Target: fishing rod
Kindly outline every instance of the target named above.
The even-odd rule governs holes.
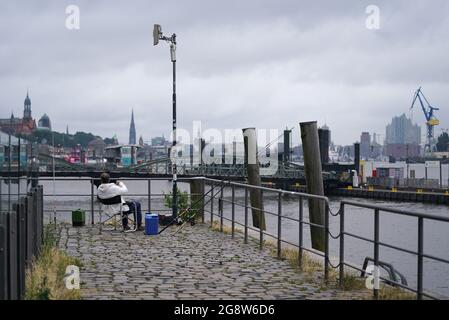
[[[185,209],[178,216],[173,219],[162,229],[157,233],[160,234],[164,231],[176,221],[179,217],[183,217],[184,215],[192,210],[192,207],[194,207],[198,204],[203,201],[208,194],[212,192],[212,194],[207,202],[203,203],[203,207],[207,205],[211,201],[213,200],[218,193],[221,193],[225,186],[230,184],[229,180],[225,183],[223,182],[220,190],[218,190],[215,196],[213,192],[214,188],[213,187],[192,205]],[[178,233],[185,225],[188,221],[193,226],[195,223],[195,219],[199,212],[199,210],[195,208],[196,212],[193,216],[187,218],[181,225],[173,234],[174,235]],[[261,154],[261,152],[266,151],[270,146],[281,138],[285,134],[283,133],[271,141],[260,150],[257,152],[257,156]],[[227,180],[232,176],[230,172],[226,178]],[[289,130],[291,131],[296,127],[293,127]]]
[[[193,216],[188,218],[173,234],[174,235],[178,233],[179,231],[183,229],[187,222],[190,222],[192,226],[193,225],[195,224],[195,218],[199,211],[197,209],[197,213]],[[256,153],[259,155],[263,152],[267,150],[271,145],[277,141],[283,136],[284,136],[284,132],[271,141]],[[231,181],[229,181],[223,180],[221,188],[217,192],[216,194],[211,196],[209,200],[205,203],[204,203],[203,207],[207,205],[217,194],[221,193],[225,186],[230,184]],[[190,208],[190,207],[185,210],[185,212],[189,212]],[[230,174],[228,174],[227,179],[231,178],[230,177]],[[293,127],[289,130],[291,131],[296,127]],[[199,200],[201,201],[205,196],[204,195],[203,198]],[[214,188],[211,188],[210,192]]]
[[[192,207],[194,207],[202,201],[203,201],[206,196],[210,193],[212,192],[213,194],[213,188],[211,188],[207,193],[203,194],[201,198],[199,199],[193,204],[187,208],[182,211],[178,216],[173,219],[162,229],[157,233],[160,234],[164,231],[176,221],[176,220],[184,215],[191,210],[192,210]],[[211,198],[216,196],[212,194]],[[203,206],[207,204],[208,202],[203,205]]]

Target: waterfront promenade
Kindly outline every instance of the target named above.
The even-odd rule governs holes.
[[[274,258],[268,249],[259,250],[256,241],[251,240],[245,245],[239,232],[234,239],[228,234],[215,231],[203,224],[187,226],[176,235],[172,236],[173,228],[157,236],[147,236],[140,232],[133,233],[107,232],[100,234],[96,226],[89,226],[74,228],[67,224],[58,224],[58,245],[70,255],[79,258],[83,264],[80,275],[81,285],[81,295],[83,299],[358,299],[371,297],[370,291],[341,291],[332,284],[324,286],[322,271],[301,273],[290,265],[288,261]]]

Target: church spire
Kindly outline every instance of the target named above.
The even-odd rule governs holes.
[[[129,138],[129,144],[136,144],[136,132],[134,120],[134,116],[133,109],[132,110],[131,121],[130,125]]]
[[[24,107],[23,118],[28,120],[32,118],[31,115],[31,100],[30,100],[28,91],[27,89],[27,94],[24,103]]]

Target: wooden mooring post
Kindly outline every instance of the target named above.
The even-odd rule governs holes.
[[[261,181],[259,165],[258,158],[257,143],[256,130],[255,128],[243,128],[244,143],[245,165],[247,170],[248,182],[251,185],[257,186],[261,186]],[[249,189],[251,207],[253,208],[252,211],[253,226],[262,230],[266,230],[265,216],[263,210],[263,201],[262,194],[261,190],[253,189]]]
[[[324,194],[321,159],[320,154],[317,121],[305,122],[300,123],[301,136],[304,159],[304,168],[308,193],[323,196]],[[315,199],[308,199],[310,222],[324,227],[325,223],[325,203],[323,200]],[[310,228],[311,234],[312,248],[324,252],[325,248],[325,230],[326,229],[311,225]]]
[[[204,185],[204,181],[202,180],[195,180],[195,179],[190,181],[190,202],[193,210],[195,211],[196,217],[201,219],[201,221],[204,221],[204,190],[205,192]]]

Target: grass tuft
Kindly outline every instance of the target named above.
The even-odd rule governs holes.
[[[327,283],[323,283],[322,289],[324,290],[329,287],[341,289],[343,291],[358,291],[360,299],[372,299],[372,291],[367,289],[365,284],[366,278],[363,278],[354,273],[345,273],[343,280],[342,286],[340,286],[337,270],[330,268],[329,273],[329,278]],[[305,273],[311,276],[315,274],[324,272],[324,267],[323,263],[303,250],[301,264],[299,264],[299,252],[297,248],[282,247],[281,252],[281,259],[288,261],[292,268],[298,272]],[[401,288],[391,286],[386,284],[382,284],[379,290],[379,300],[412,300],[416,299],[415,295]],[[271,240],[264,240],[264,247],[270,250],[270,252],[273,256],[277,256],[277,243]],[[220,231],[220,225],[218,221],[214,221],[213,226],[210,228],[214,231]],[[231,234],[232,230],[229,226],[223,225],[223,233],[227,234]],[[240,228],[236,228],[234,233],[244,233]],[[252,237],[248,235],[250,241]],[[254,242],[258,244],[258,240]]]
[[[56,248],[56,238],[54,230],[51,226],[46,226],[44,233],[44,238],[40,253],[37,259],[33,259],[31,266],[26,272],[26,285],[25,299],[30,300],[74,300],[81,299],[79,290],[68,290],[65,286],[64,278],[67,265],[73,265],[82,266],[81,262],[77,259],[69,256],[63,251]]]
[[[387,285],[383,285],[379,290],[379,299],[382,300],[416,300],[416,295],[410,292],[398,287],[394,287]]]
[[[365,278],[362,278],[352,274],[348,274],[346,273],[343,278],[341,289],[345,291],[362,290],[366,289],[365,280]]]

